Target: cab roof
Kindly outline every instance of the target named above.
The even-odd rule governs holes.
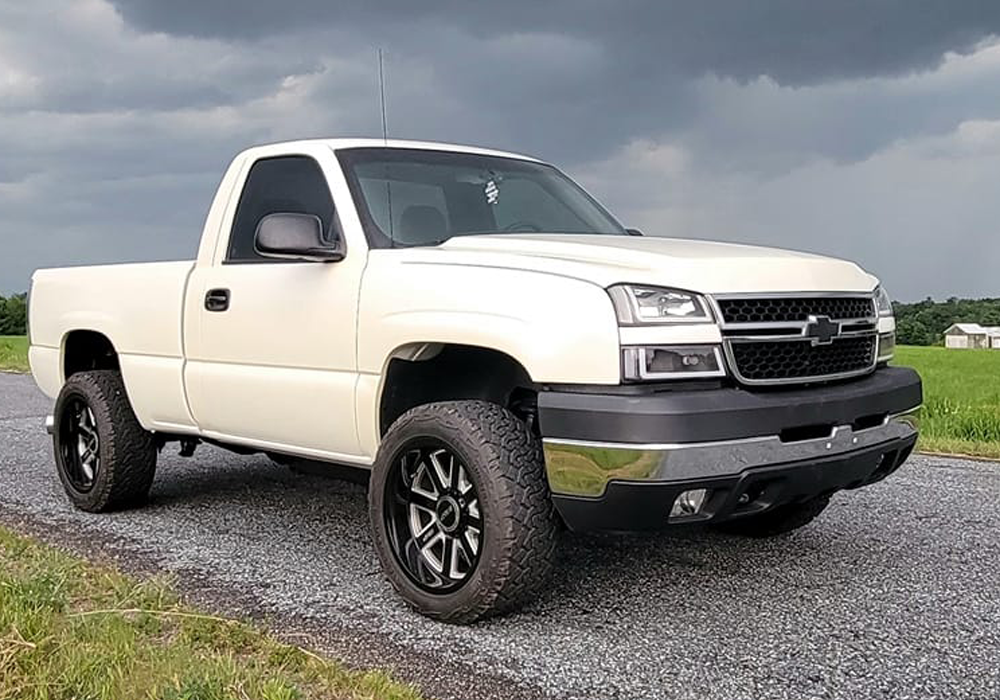
[[[283,147],[291,149],[305,145],[325,145],[335,151],[356,148],[380,148],[417,149],[445,151],[512,158],[540,162],[537,158],[521,154],[472,146],[429,141],[421,141],[394,139],[368,138],[325,138],[279,142],[260,145],[247,149],[247,152],[262,149],[270,151],[279,150]]]

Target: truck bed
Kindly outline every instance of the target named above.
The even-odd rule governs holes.
[[[57,395],[63,383],[62,348],[65,335],[74,328],[89,328],[106,336],[117,350],[132,402],[142,424],[148,428],[178,423],[184,425],[190,423],[183,394],[183,353],[182,320],[186,286],[194,261],[180,261],[45,269],[36,271],[32,278],[29,314],[30,365],[39,386],[51,398]],[[177,387],[166,390],[171,396],[146,396],[141,390],[133,394],[132,387]],[[156,374],[158,381],[139,381]]]

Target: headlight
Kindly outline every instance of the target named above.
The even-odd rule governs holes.
[[[646,346],[634,347],[630,346],[622,348],[623,370],[623,378],[627,381],[662,380],[717,377],[726,376],[719,346],[713,345],[701,346]]]
[[[883,287],[879,286],[876,290],[875,295],[876,308],[879,316],[885,317],[892,316],[893,314],[892,302],[890,297]]]
[[[688,292],[663,288],[635,285],[616,285],[608,289],[620,325],[641,325],[682,322],[711,322],[712,318],[707,302],[699,295]]]
[[[881,364],[889,361],[894,357],[895,343],[895,333],[891,331],[878,334],[878,341],[877,362]],[[881,285],[875,289],[875,301],[877,313],[880,318],[893,318],[893,311],[891,298]]]

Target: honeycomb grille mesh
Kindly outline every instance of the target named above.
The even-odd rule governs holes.
[[[876,316],[872,298],[858,297],[777,297],[766,298],[719,299],[718,303],[724,323],[772,323],[805,322],[810,315],[825,316],[835,320],[870,318]]]
[[[731,346],[734,361],[739,374],[745,380],[756,382],[774,382],[801,379],[821,378],[836,375],[859,373],[871,368],[875,364],[876,336],[872,335],[844,337],[834,340],[831,344],[813,346],[810,340],[737,342]]]

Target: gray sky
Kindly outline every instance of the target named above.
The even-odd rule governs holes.
[[[1000,196],[1000,3],[991,1],[851,0],[703,0],[697,3],[632,0],[385,1],[274,0],[0,0],[0,292],[23,290],[36,266],[194,257],[203,215],[229,158],[246,145],[289,138],[379,134],[374,47],[385,48],[390,132],[395,137],[456,141],[528,152],[558,163],[629,224],[651,234],[760,243],[850,257],[881,277],[895,298],[1000,295]]]

